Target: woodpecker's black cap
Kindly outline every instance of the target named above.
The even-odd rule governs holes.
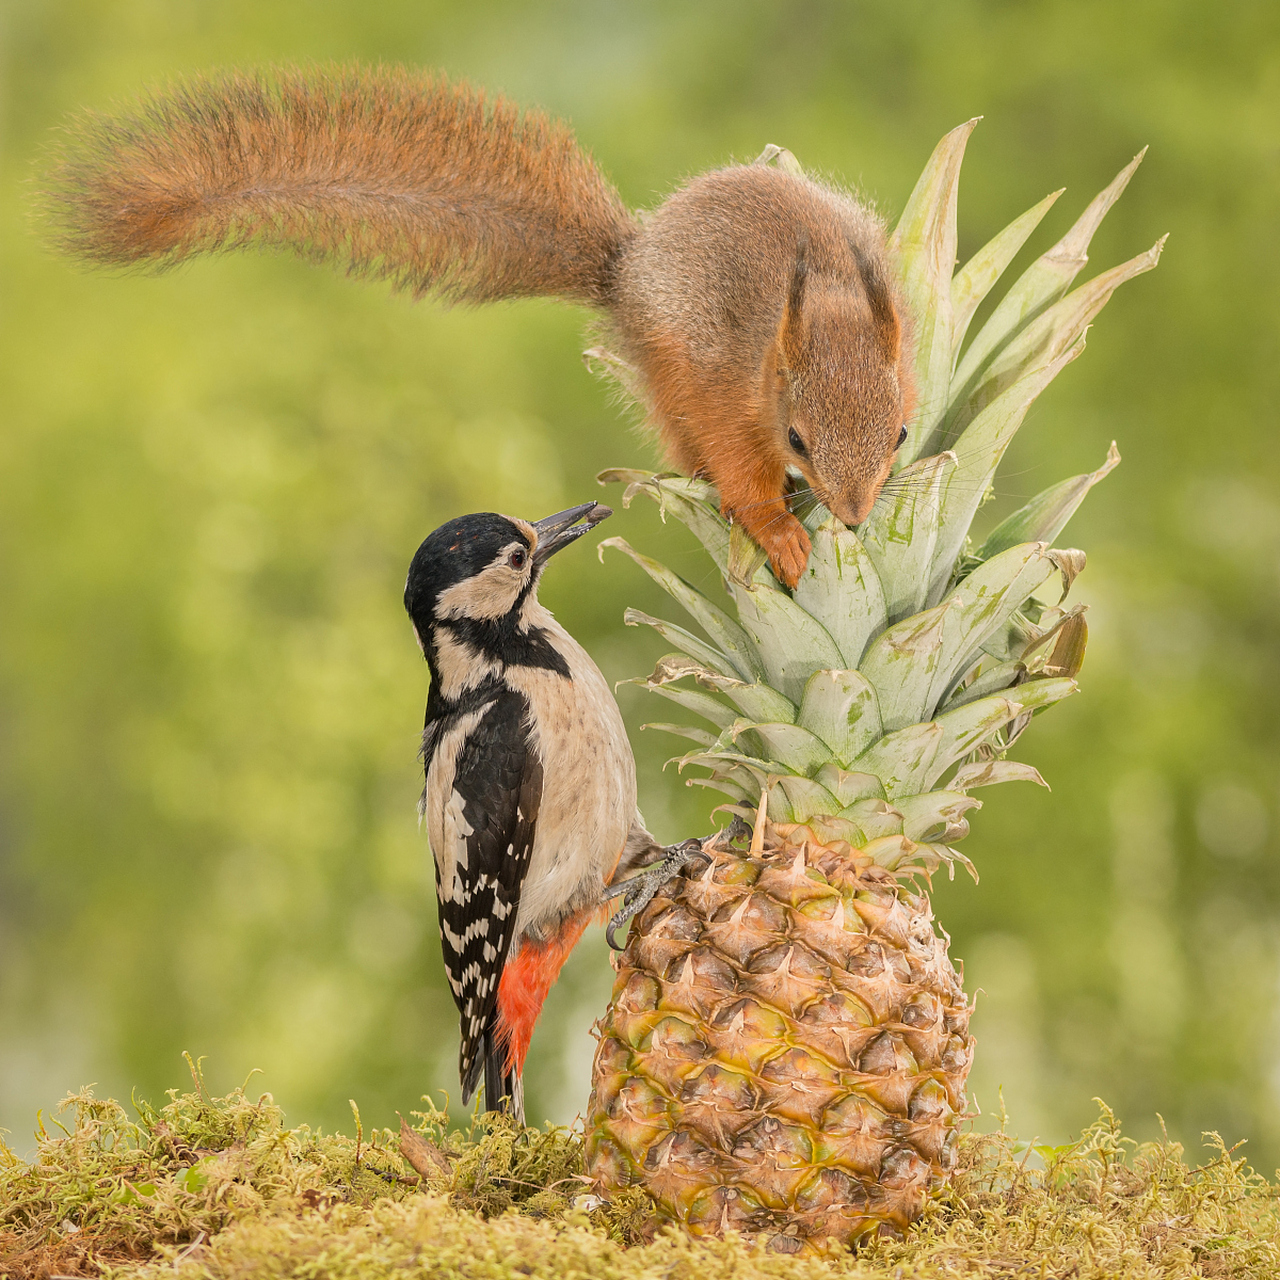
[[[549,558],[613,513],[609,508],[595,502],[583,504],[533,522],[494,513],[476,513],[458,517],[443,524],[423,541],[410,564],[403,604],[421,633],[440,617],[440,609],[471,616],[493,617],[514,607],[534,585]],[[477,583],[477,589],[467,594],[462,590],[467,583]],[[492,583],[479,584],[484,577],[494,578]]]

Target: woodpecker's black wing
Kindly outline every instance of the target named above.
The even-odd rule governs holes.
[[[441,788],[446,809],[443,826],[454,848],[434,850],[442,943],[448,980],[461,1016],[460,1070],[464,1105],[474,1093],[487,1060],[505,1054],[505,1046],[497,1046],[494,1026],[498,985],[514,932],[521,888],[529,865],[542,790],[542,766],[528,735],[528,703],[523,695],[501,686],[479,712],[459,716],[455,725],[461,732],[450,789]],[[452,734],[447,727],[434,735],[434,746],[442,753]],[[500,1097],[486,1095],[486,1104],[496,1108]],[[494,1079],[489,1078],[486,1090],[494,1092]]]

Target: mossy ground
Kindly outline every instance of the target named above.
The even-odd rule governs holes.
[[[509,1280],[576,1276],[604,1280],[715,1280],[949,1277],[1273,1277],[1280,1274],[1280,1190],[1218,1144],[1206,1164],[1192,1168],[1175,1142],[1138,1145],[1123,1137],[1110,1111],[1068,1147],[1027,1152],[1003,1135],[965,1137],[956,1182],[905,1241],[876,1240],[853,1254],[787,1258],[758,1252],[737,1241],[692,1241],[670,1230],[646,1242],[649,1204],[639,1192],[606,1209],[594,1204],[581,1177],[581,1138],[569,1129],[520,1130],[498,1117],[479,1118],[467,1132],[450,1132],[441,1111],[415,1112],[414,1163],[428,1172],[422,1178],[400,1152],[400,1135],[383,1130],[351,1137],[287,1128],[270,1095],[209,1098],[197,1074],[194,1093],[171,1093],[167,1106],[135,1105],[136,1121],[118,1104],[81,1093],[62,1104],[67,1124],[39,1133],[39,1152],[29,1165],[0,1143],[0,1273],[23,1280],[106,1275],[121,1280],[226,1280],[253,1275],[349,1280],[420,1275]]]

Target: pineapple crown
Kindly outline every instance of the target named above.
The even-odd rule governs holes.
[[[1013,779],[1045,783],[1033,767],[1004,758],[1033,715],[1075,692],[1087,638],[1083,605],[1065,605],[1085,554],[1051,546],[1090,489],[1120,462],[1114,442],[1102,467],[1051,486],[1001,523],[975,551],[968,542],[971,522],[990,492],[997,466],[1035,399],[1084,348],[1086,328],[1121,283],[1156,266],[1164,242],[1072,290],[1092,236],[1142,160],[1142,152],[1094,199],[1069,231],[1013,284],[966,346],[966,332],[979,306],[1060,193],[1053,193],[1011,223],[955,273],[957,187],[964,148],[976,119],[946,134],[932,155],[890,240],[901,284],[915,323],[919,407],[892,475],[870,517],[854,531],[813,501],[792,500],[814,544],[807,567],[793,593],[779,585],[750,537],[722,517],[714,488],[698,479],[630,470],[602,472],[601,481],[625,481],[624,505],[643,492],[690,528],[719,568],[737,618],[664,566],[615,536],[600,544],[625,552],[682,606],[704,635],[630,609],[625,622],[651,626],[675,647],[640,684],[710,722],[711,730],[671,723],[658,726],[697,744],[678,764],[705,766],[711,776],[690,779],[728,795],[727,809],[750,815],[764,791],[773,822],[808,824],[820,839],[844,841],[887,869],[969,862],[950,846],[969,830],[964,813],[981,805],[969,791]]]

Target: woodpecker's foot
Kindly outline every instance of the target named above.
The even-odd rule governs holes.
[[[664,859],[650,868],[612,888],[609,897],[623,895],[622,905],[609,921],[606,931],[607,944],[614,950],[620,951],[625,948],[615,940],[614,934],[629,918],[643,910],[663,886],[696,857],[702,854],[703,840],[695,838],[664,849]]]

